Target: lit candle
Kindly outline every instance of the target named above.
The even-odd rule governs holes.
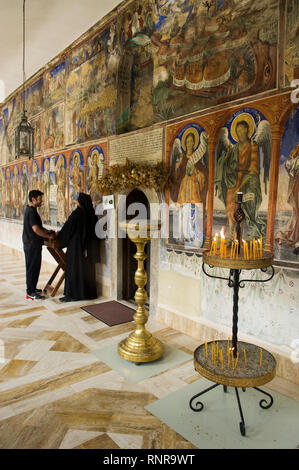
[[[260,368],[262,364],[262,348],[260,348]]]
[[[250,242],[250,259],[252,259],[252,239]]]
[[[253,239],[253,259],[257,258],[256,257],[256,246],[255,239]]]
[[[243,255],[245,261],[246,258],[246,241],[244,240],[242,240],[243,244]]]
[[[239,249],[239,242],[237,239],[236,244],[237,245],[236,252],[236,259],[238,259]]]
[[[227,258],[227,246],[228,245],[224,244],[224,257]]]
[[[248,244],[246,241],[246,252],[247,260],[249,260],[248,246]]]
[[[221,229],[220,236],[221,234],[220,250],[220,254],[221,258],[223,258],[224,252],[224,246],[225,240],[224,227],[222,227]]]
[[[217,250],[217,243],[218,237],[214,237],[214,246],[213,253],[215,257]]]
[[[263,240],[259,239],[260,251],[260,257],[262,257],[262,241]]]
[[[244,357],[245,364],[247,364],[246,353],[245,349],[243,349]]]
[[[218,234],[217,232],[215,235],[215,247],[216,253],[214,251],[214,255],[217,253],[218,247],[218,237],[219,239]]]

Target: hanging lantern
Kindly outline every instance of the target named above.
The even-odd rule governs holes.
[[[15,158],[34,158],[34,130],[28,121],[26,115],[26,111],[24,110],[20,123],[17,127],[15,131]]]
[[[25,107],[25,0],[23,0],[23,112],[20,123],[15,130],[15,158],[34,158],[34,130],[30,124],[27,119]]]

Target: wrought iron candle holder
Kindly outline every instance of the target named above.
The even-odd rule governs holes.
[[[245,423],[238,390],[240,386],[244,392],[247,388],[252,387],[265,395],[270,399],[269,403],[264,399],[259,402],[260,408],[267,409],[273,405],[273,396],[257,387],[269,382],[274,378],[276,371],[276,360],[268,351],[253,344],[238,341],[238,321],[239,299],[239,289],[245,287],[246,282],[257,282],[262,283],[270,281],[274,277],[273,257],[271,253],[266,252],[259,258],[250,260],[239,257],[235,259],[222,258],[218,256],[212,256],[208,251],[203,253],[203,263],[202,267],[204,274],[211,278],[227,280],[228,286],[234,290],[233,299],[232,338],[231,346],[227,347],[228,353],[224,359],[221,355],[221,362],[215,351],[216,345],[215,341],[200,345],[194,352],[194,367],[200,374],[216,384],[195,395],[190,400],[189,405],[192,410],[198,412],[202,410],[204,406],[197,398],[220,385],[223,385],[224,392],[227,392],[227,386],[234,386],[241,420],[240,425],[241,436],[245,436]],[[242,207],[242,193],[238,193],[237,200],[238,207],[234,214],[236,224],[236,233],[239,249],[241,245],[241,224],[245,217]],[[258,269],[268,274],[267,279],[240,279],[241,272],[243,270]],[[229,277],[224,277],[214,275],[207,271],[206,264],[211,268],[220,267],[229,269]],[[219,340],[217,346],[219,350],[226,346],[227,341]],[[238,367],[230,367],[232,363],[227,361],[232,361],[235,366],[238,362]],[[243,356],[241,360],[242,351],[246,351]],[[259,357],[262,359],[259,364]]]

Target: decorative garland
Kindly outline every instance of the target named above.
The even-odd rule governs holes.
[[[107,173],[102,177],[98,181],[100,192],[104,195],[118,193],[125,190],[140,187],[154,189],[161,192],[167,188],[169,184],[169,173],[162,161],[153,165],[145,163],[139,164],[132,162],[127,159],[125,164],[121,165],[117,164],[109,167]]]

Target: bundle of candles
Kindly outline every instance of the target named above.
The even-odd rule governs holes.
[[[238,351],[235,358],[234,356],[234,348],[230,346],[230,340],[228,337],[226,352],[226,358],[224,357],[223,350],[219,348],[218,341],[216,343],[214,337],[211,343],[211,364],[215,366],[217,365],[219,359],[221,365],[221,369],[225,368],[227,363],[227,368],[230,369],[235,370],[238,364],[240,354]],[[247,364],[247,359],[245,347],[241,352],[240,362],[239,363],[243,361],[243,366]],[[259,366],[262,367],[262,348],[260,348]],[[205,356],[208,360],[208,345],[205,341]]]
[[[215,235],[210,249],[209,256],[216,256],[220,255],[220,259],[226,258],[237,259],[243,255],[243,260],[250,260],[260,258],[262,258],[263,254],[262,241],[262,234],[259,240],[254,239],[249,241],[242,240],[242,243],[239,242],[236,237],[235,241],[232,242],[231,246],[230,253],[228,253],[226,240],[225,237],[224,228],[222,227],[220,234],[220,246],[218,250],[218,243],[219,237],[217,232]]]

